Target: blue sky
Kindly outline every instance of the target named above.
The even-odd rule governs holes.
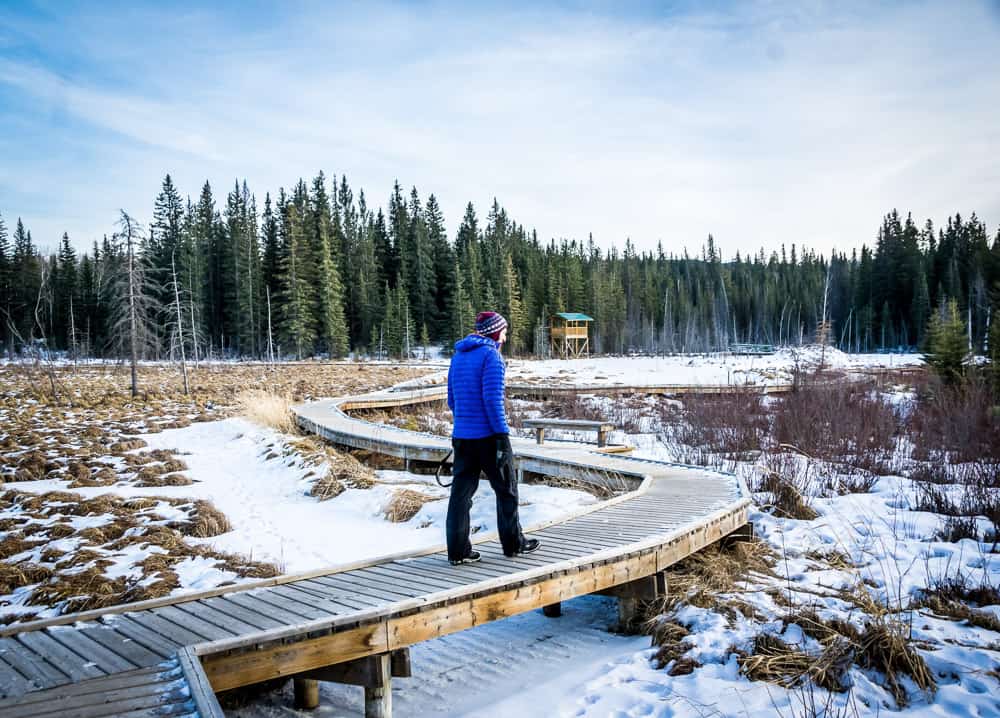
[[[604,247],[631,238],[640,248],[698,249],[710,231],[726,255],[794,243],[825,250],[871,244],[882,214],[895,206],[941,223],[950,213],[976,210],[994,232],[1000,218],[1000,11],[997,2],[875,3],[844,2],[460,4],[221,3],[217,4],[16,2],[0,3],[0,212],[10,227],[21,215],[40,246],[52,246],[65,230],[81,248],[111,229],[119,207],[147,221],[164,174],[169,172],[183,193],[195,196],[207,178],[221,200],[236,178],[246,178],[258,198],[305,177],[346,173],[354,188],[364,187],[370,203],[384,204],[394,179],[440,198],[452,234],[469,200],[484,214],[495,195],[517,220],[546,237],[594,237]]]

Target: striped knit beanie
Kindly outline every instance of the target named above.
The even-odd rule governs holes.
[[[499,335],[508,326],[508,322],[503,316],[498,313],[490,311],[479,312],[476,318],[475,328],[475,332],[480,335],[489,337],[495,341],[499,341]]]

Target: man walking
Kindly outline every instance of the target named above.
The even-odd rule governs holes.
[[[540,541],[525,537],[519,524],[517,484],[504,403],[505,366],[499,350],[507,335],[507,321],[498,313],[486,311],[476,317],[475,332],[456,343],[448,374],[448,405],[454,416],[453,436],[453,476],[446,525],[449,560],[454,565],[479,561],[481,555],[472,549],[470,538],[470,510],[481,472],[485,473],[496,495],[498,533],[505,555],[509,557],[537,550]]]

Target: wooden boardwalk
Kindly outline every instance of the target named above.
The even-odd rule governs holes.
[[[537,553],[506,559],[495,534],[475,537],[482,562],[452,568],[442,546],[334,568],[9,626],[0,631],[0,718],[33,715],[88,716],[221,715],[213,693],[290,675],[296,678],[297,697],[307,706],[315,702],[315,680],[331,680],[365,686],[367,715],[384,717],[391,713],[390,677],[409,675],[407,648],[415,643],[537,608],[553,609],[563,600],[598,591],[619,594],[624,606],[655,595],[663,569],[747,524],[748,490],[736,477],[695,468],[600,453],[580,445],[513,440],[517,469],[619,487],[626,493],[526,531],[543,542]],[[442,388],[369,394],[295,407],[300,425],[337,443],[419,461],[442,461],[449,448],[449,440],[352,418],[346,411],[441,400]]]

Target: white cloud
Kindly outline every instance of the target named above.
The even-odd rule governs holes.
[[[38,237],[68,230],[81,244],[111,224],[118,205],[148,215],[162,175],[169,171],[183,190],[195,196],[206,176],[220,196],[244,175],[259,196],[318,172],[346,172],[355,189],[364,185],[370,204],[384,202],[394,178],[440,198],[453,233],[469,200],[484,214],[495,195],[515,219],[549,236],[585,238],[590,231],[605,247],[631,237],[640,248],[696,249],[711,231],[727,255],[796,242],[825,250],[870,243],[882,214],[895,206],[941,221],[951,212],[975,210],[995,227],[1000,220],[995,159],[1000,140],[993,109],[1000,105],[997,18],[985,4],[878,7],[744,5],[733,17],[710,14],[620,18],[555,11],[482,10],[465,17],[456,9],[437,5],[421,13],[389,6],[347,11],[319,7],[250,31],[236,27],[233,19],[198,15],[168,22],[159,33],[136,33],[123,45],[120,27],[90,22],[84,44],[102,72],[73,72],[16,59],[0,63],[0,82],[54,112],[65,112],[84,124],[58,129],[68,143],[89,143],[100,149],[96,166],[65,166],[61,177],[35,180],[31,185],[66,190],[60,203],[21,193],[31,208],[0,206],[6,217],[21,212]],[[0,190],[28,173],[31,166],[0,172]],[[129,20],[143,26],[158,22],[154,16]],[[135,69],[121,82],[121,64]]]

